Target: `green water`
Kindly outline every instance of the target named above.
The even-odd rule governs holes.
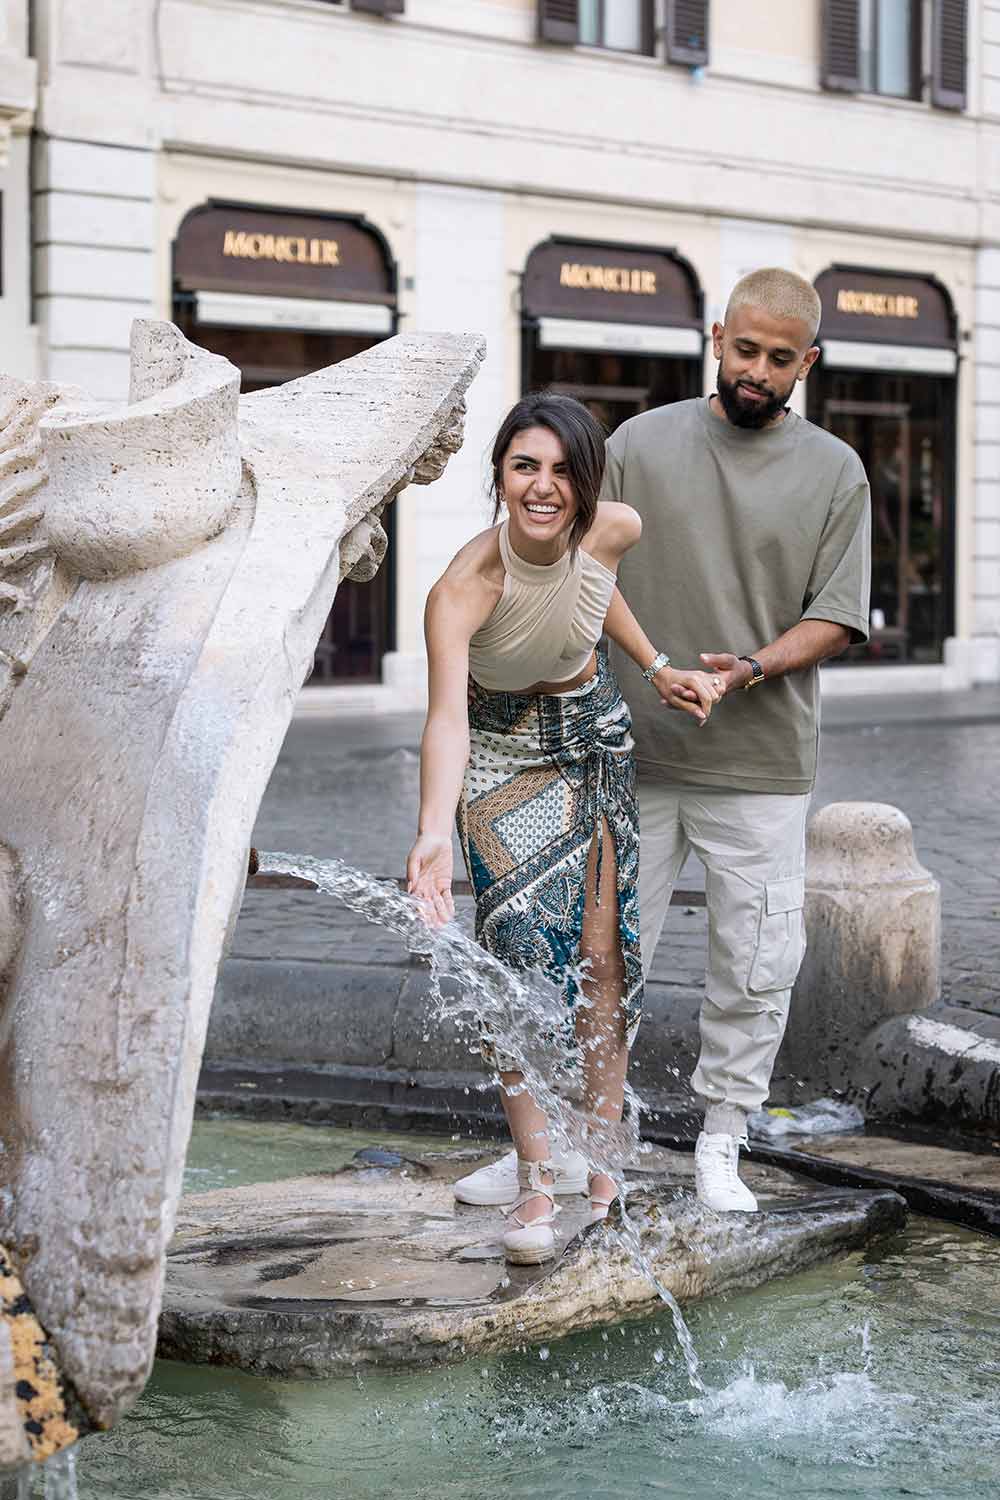
[[[222,1117],[196,1120],[186,1158],[183,1189],[184,1193],[203,1193],[218,1189],[279,1180],[302,1174],[335,1170],[349,1162],[357,1151],[369,1147],[406,1153],[452,1150],[474,1144],[464,1137],[432,1137],[374,1131],[318,1127],[296,1124],[267,1123]]]
[[[79,1500],[252,1500],[365,1500],[393,1496],[424,1500],[676,1496],[688,1500],[914,1496],[969,1500],[1000,1494],[1000,1241],[917,1218],[906,1231],[869,1250],[757,1291],[691,1308],[688,1316],[712,1394],[693,1400],[667,1317],[430,1373],[306,1384],[259,1380],[225,1371],[161,1363],[140,1403],[114,1432],[82,1444],[79,1460]],[[386,1135],[213,1121],[198,1125],[189,1161],[194,1183],[210,1186],[201,1172],[222,1172],[228,1185],[328,1166],[365,1144],[390,1145]]]

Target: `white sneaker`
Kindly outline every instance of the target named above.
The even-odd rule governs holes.
[[[747,1145],[746,1140],[725,1134],[710,1134],[703,1132],[698,1135],[695,1153],[696,1194],[700,1202],[719,1212],[757,1212],[758,1206],[755,1196],[739,1178],[738,1171],[740,1145]]]
[[[454,1195],[459,1202],[480,1206],[498,1206],[516,1202],[519,1194],[516,1151],[512,1150],[497,1161],[476,1171],[454,1183]],[[554,1195],[569,1195],[586,1193],[588,1189],[588,1165],[584,1156],[578,1152],[563,1153],[553,1150],[551,1156],[555,1174],[553,1189]]]

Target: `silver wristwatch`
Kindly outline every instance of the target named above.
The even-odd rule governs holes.
[[[670,657],[665,653],[659,652],[650,664],[643,670],[642,674],[645,680],[651,683],[656,674],[665,666],[670,666]]]

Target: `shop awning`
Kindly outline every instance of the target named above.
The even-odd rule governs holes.
[[[907,344],[880,343],[831,339],[822,341],[822,360],[828,368],[847,368],[857,370],[888,371],[937,375],[954,375],[957,368],[957,355],[955,349]]]
[[[223,292],[200,291],[195,294],[196,316],[198,324],[261,328],[277,328],[363,335],[389,335],[392,331],[392,309],[384,304]]]
[[[699,357],[703,348],[703,335],[693,328],[546,317],[538,320],[538,343],[541,348],[601,350],[629,353]]]

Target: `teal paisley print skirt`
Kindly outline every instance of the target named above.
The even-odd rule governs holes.
[[[515,970],[540,969],[564,988],[569,1023],[578,988],[573,969],[579,963],[589,852],[596,837],[601,868],[605,821],[615,848],[620,944],[626,973],[622,1001],[628,1045],[632,1045],[641,1017],[643,991],[638,902],[639,833],[630,714],[603,651],[598,651],[596,675],[580,687],[559,695],[531,695],[489,691],[469,679],[470,757],[458,810],[458,828],[476,903],[476,936],[481,945]],[[502,1072],[519,1070],[515,1058],[497,1055],[486,1036],[483,1051],[488,1064]]]

